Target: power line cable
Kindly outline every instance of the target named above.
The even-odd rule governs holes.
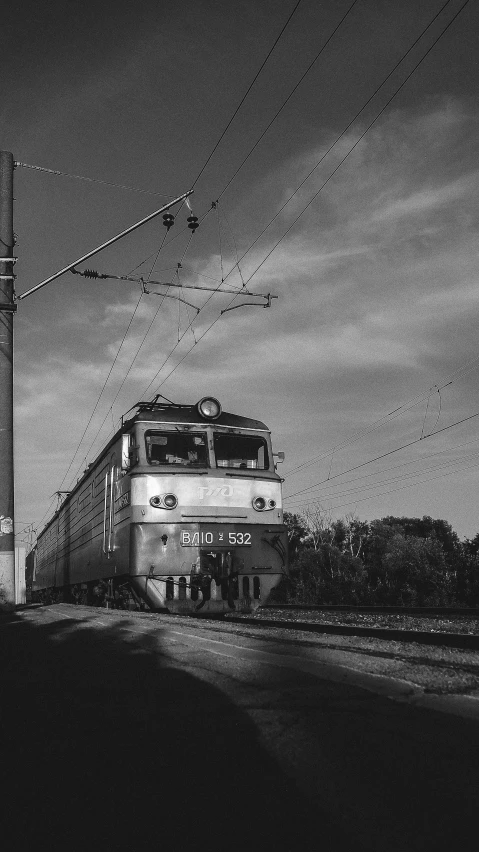
[[[195,336],[195,342],[170,372],[156,389],[158,391],[167,380],[211,329],[221,317],[223,310],[197,340]],[[161,372],[161,371],[189,329],[192,325],[192,321],[178,342],[173,348],[170,353],[164,361],[153,379],[143,393],[144,396],[155,381]],[[212,292],[194,319],[196,320],[199,314],[205,307],[218,290],[223,282],[223,277],[215,291]],[[228,303],[226,311],[233,303],[238,295],[242,295],[240,290],[233,295],[233,299]],[[244,288],[244,281],[238,261],[237,263],[238,269],[243,286]],[[217,209],[219,203],[215,202],[211,207]],[[220,252],[221,255],[221,247]]]
[[[332,488],[349,484],[356,482],[361,482],[367,479],[378,476],[390,471],[395,470],[414,464],[420,464],[436,456],[448,454],[456,450],[478,442],[479,438],[475,438],[467,442],[430,453],[418,458],[415,458],[380,470],[375,472],[358,476],[340,483],[330,484],[329,480],[324,480],[324,484],[324,488]],[[322,488],[323,486],[318,486],[318,488]]]
[[[460,367],[446,377],[439,385],[435,385],[427,391],[417,395],[407,402],[389,412],[341,443],[329,449],[327,449],[317,456],[302,463],[285,474],[285,479],[324,459],[340,451],[386,423],[409,411],[428,397],[434,388],[438,391],[440,400],[437,418],[431,433],[434,433],[441,411],[442,406],[441,391],[452,384],[476,366],[479,361],[479,358],[475,358],[461,367]]]
[[[177,343],[173,347],[168,355],[164,360],[154,377],[142,393],[143,398],[155,382],[164,367],[172,355],[176,350],[189,329],[202,311],[221,287],[222,281],[219,281],[218,286],[207,298],[196,316],[187,327]],[[179,366],[203,338],[206,334],[221,317],[221,313],[198,339],[195,339],[195,342],[161,383],[156,390],[158,391],[170,376]],[[228,304],[229,307],[241,292],[237,292]]]
[[[404,473],[398,476],[389,477],[374,483],[357,485],[350,489],[336,493],[323,493],[323,495],[315,495],[316,499],[335,499],[357,493],[362,493],[368,490],[375,489],[382,486],[417,478],[438,471],[451,467],[455,467],[478,458],[479,453],[475,452],[458,459],[453,459],[443,462],[437,466],[426,470],[420,470]],[[338,483],[333,487],[340,488],[348,483]],[[378,477],[383,471],[373,474]],[[304,500],[299,501],[302,505]]]
[[[469,2],[471,0],[466,0],[460,8],[435,39],[432,44],[405,78],[372,121],[368,124],[366,128],[357,140],[317,191],[281,237],[266,255],[261,262],[247,280],[245,284],[248,284],[295,225],[304,213],[310,206],[324,188],[341,167],[369,131],[389,106],[392,101],[402,89],[439,41]]]
[[[290,498],[306,492],[326,482],[344,475],[395,453],[401,450],[414,445],[429,438],[434,437],[443,432],[479,416],[479,412],[476,413],[447,426],[443,427],[435,432],[414,440],[394,449],[353,467],[341,473],[335,475],[328,480],[323,480],[313,485],[296,492],[288,497]]]
[[[274,43],[267,54],[255,76],[220,136],[199,172],[196,178],[193,182],[192,187],[194,187],[210,161],[235,118],[265,66],[298,8],[302,0],[297,0],[295,5],[286,22],[280,32]]]
[[[286,473],[284,478],[286,479],[325,458],[329,458],[348,446],[349,446],[394,419],[409,411],[413,408],[421,403],[428,395],[424,393],[413,398],[409,401],[380,417],[380,418],[334,447],[326,450],[312,459],[309,459]]]
[[[191,347],[185,354],[178,362],[157,388],[157,392],[163,385],[183,362],[187,358],[191,352],[200,342],[217,322],[221,319],[222,314],[220,313],[216,318]],[[234,295],[232,300],[228,303],[227,307],[231,306],[239,294],[238,293]],[[165,361],[162,367],[167,362]],[[211,295],[207,301],[212,297]],[[160,373],[162,368],[160,368]]]
[[[100,400],[117,361],[124,342],[130,329],[144,294],[141,293],[120,344],[118,348],[111,366],[101,390],[80,440],[72,459],[60,485],[60,490],[64,483],[73,464],[75,458],[79,450],[88,429],[93,419],[96,410],[97,410]]]
[[[419,35],[379,85],[374,91],[347,125],[337,137],[331,145],[318,161],[313,168],[305,177],[299,185],[283,204],[272,219],[268,223],[243,254],[240,259],[241,261],[249,253],[254,246],[269,228],[297,193],[312,175],[319,166],[343,137],[365,109],[410,53],[441,14],[444,9],[448,6],[451,0],[447,0]],[[233,176],[218,197],[224,193],[240,169],[247,160],[259,142],[263,137],[281,111],[282,107],[281,108],[256,143]],[[422,60],[420,60],[411,73],[396,91],[377,116],[375,120],[380,117],[391,101],[414,72]],[[352,149],[340,163],[338,167],[339,168],[353,149]],[[362,135],[356,144],[357,146],[363,137]],[[371,123],[363,135],[367,132],[372,125]],[[325,183],[320,189],[317,194],[324,188]],[[430,49],[431,50],[437,42],[434,42]],[[329,180],[333,176],[335,172],[327,179]],[[463,7],[462,6],[457,15],[461,12]],[[293,226],[296,223],[297,219],[293,222]],[[423,57],[423,59],[427,56],[427,52]],[[465,6],[469,0],[466,0]],[[450,23],[454,21],[454,17]],[[313,201],[316,196],[311,200]],[[288,233],[289,229],[284,236]],[[226,277],[230,274],[229,272]]]
[[[306,77],[312,69],[320,57],[356,4],[357,0],[354,0],[345,13],[330,35],[324,43],[308,67],[275,114],[239,166],[233,174],[226,185],[219,194],[219,199],[227,190],[252,154],[269,130]],[[446,4],[452,0],[447,0]]]
[[[346,506],[363,502],[393,493],[408,488],[415,487],[422,484],[442,478],[445,476],[450,476],[462,471],[462,469],[455,471],[451,471],[447,473],[440,474],[439,476],[428,479],[415,483],[410,483],[388,491],[380,492],[380,493],[363,498],[355,498],[350,500],[345,503],[328,507],[331,511],[335,511]],[[320,501],[312,501],[314,502],[301,504],[302,505],[322,505]],[[463,470],[469,471],[472,467],[468,467]]]
[[[127,371],[113,400],[86,454],[86,458],[91,451],[111,411],[113,415],[113,406],[119,395],[150,330],[158,315],[162,306],[165,297],[163,297],[134,356]],[[114,368],[115,364],[139,306],[144,293],[142,292],[139,299],[127,329],[99,396],[95,407],[78,446],[77,452],[84,438],[90,424],[93,418],[94,413]],[[161,251],[164,245],[167,234],[167,229],[162,239],[149,273],[147,281],[150,279]],[[79,472],[79,470],[73,478],[75,479]]]
[[[469,0],[465,0],[460,8],[446,25],[406,77],[394,92],[347,153],[324,182],[286,231],[264,258],[245,283],[248,284],[291,230],[303,214],[313,202],[362,140],[366,134],[377,121],[418,68],[469,2]],[[159,387],[163,384],[180,365],[220,317],[218,317],[171,371]],[[244,258],[262,235],[264,230],[242,255],[240,261]],[[285,206],[285,204],[270,222],[265,231]],[[225,275],[225,280],[232,273],[234,267]],[[451,0],[446,1],[439,13],[446,7]],[[421,35],[426,31],[437,16],[436,15]],[[298,191],[299,187],[293,195]]]
[[[166,292],[162,297],[160,303],[143,337],[129,366],[127,371],[122,380],[115,396],[85,456],[88,457],[106,422],[110,413],[113,415],[113,407],[120,394],[123,387],[154,323],[160,311],[169,289],[168,286]],[[155,259],[151,267],[146,283],[150,281],[155,266],[159,256],[163,248],[168,231],[166,231],[163,239],[156,253]],[[183,252],[179,266],[181,266],[181,262],[184,258],[190,246],[193,234],[190,230],[190,237]],[[178,273],[178,264],[176,271]],[[115,428],[113,428],[113,433],[115,432]]]
[[[165,293],[158,308],[150,324],[122,381],[115,397],[103,420],[87,453],[85,458],[85,462],[101,431],[111,411],[112,418],[113,416],[113,406],[119,395],[138,355],[155,320],[160,310],[166,295]],[[134,312],[109,372],[87,425],[65,476],[64,481],[79,449],[91,422],[96,409],[110,377],[121,349],[125,340],[144,293],[142,291]],[[167,228],[157,251],[147,279],[149,281],[161,251],[164,245],[168,232]],[[81,469],[81,465],[76,475],[77,476]],[[147,261],[142,261],[140,265]],[[151,258],[151,254],[147,260]],[[135,271],[136,267],[131,271]]]
[[[157,310],[140,344],[113,400],[85,456],[85,462],[95,443],[110,413],[113,414],[113,406],[117,399],[142,347],[159,313],[167,293],[165,293],[162,298]],[[65,479],[76,455],[85,436],[101,397],[104,391],[127,334],[139,305],[139,301],[136,308],[116,356],[106,380],[98,398],[97,402],[86,428],[83,434],[75,454],[65,477]],[[163,248],[169,230],[167,230],[160,245],[155,254],[155,258],[147,278],[147,284],[150,279],[159,256]],[[191,242],[192,232],[189,230],[190,238],[181,258],[183,259],[186,254]],[[154,255],[151,255],[132,270],[134,271]],[[81,467],[80,467],[73,479],[79,474]],[[140,295],[140,301],[144,293]],[[207,213],[202,219],[206,218]]]
[[[43,172],[57,176],[63,176],[84,181],[103,185],[128,191],[166,198],[173,198],[176,196],[169,194],[169,195],[162,193],[114,183],[85,176],[78,175],[34,165],[32,165],[20,162],[15,162],[15,167],[20,167]]]

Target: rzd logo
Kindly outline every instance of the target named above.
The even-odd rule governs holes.
[[[198,488],[198,496],[200,500],[202,500],[207,497],[215,498],[220,497],[229,497],[233,496],[234,491],[233,486],[229,485],[223,485],[216,487],[206,486],[202,486]]]

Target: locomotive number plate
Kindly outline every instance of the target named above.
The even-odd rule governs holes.
[[[239,532],[209,531],[196,531],[182,530],[180,536],[180,542],[182,546],[201,546],[205,545],[209,546],[222,545],[250,546],[252,543],[252,538],[251,533]]]

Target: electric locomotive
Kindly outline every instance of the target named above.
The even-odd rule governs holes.
[[[88,603],[105,601],[124,606],[146,606],[151,610],[220,612],[235,609],[249,612],[267,600],[287,569],[287,536],[282,513],[282,480],[275,467],[285,454],[273,454],[270,432],[262,422],[225,412],[216,398],[206,396],[195,405],[174,404],[157,398],[150,402],[141,402],[86,471],[38,537],[33,557],[33,599],[78,601]]]

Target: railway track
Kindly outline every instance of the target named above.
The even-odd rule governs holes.
[[[297,630],[321,634],[328,634],[361,637],[473,650],[479,650],[479,633],[446,631],[431,627],[427,629],[410,629],[399,626],[375,626],[371,624],[365,625],[350,623],[329,623],[321,619],[321,613],[346,613],[358,616],[366,614],[380,616],[406,615],[411,616],[463,616],[471,619],[471,629],[478,629],[479,621],[479,611],[467,609],[435,608],[397,608],[318,606],[281,605],[276,607],[266,606],[260,608],[257,616],[225,615],[223,620],[235,623],[245,623],[259,627],[270,627],[291,630]],[[308,619],[297,617],[302,612],[310,615]],[[311,619],[312,613],[318,617]],[[289,612],[290,618],[285,617]]]
[[[418,606],[414,607],[398,606],[369,606],[335,605],[271,604],[260,605],[260,610],[290,611],[335,612],[367,613],[376,614],[427,615],[437,616],[442,615],[460,615],[479,619],[479,608],[461,607],[424,607]]]
[[[248,625],[258,628],[275,628],[283,630],[368,638],[447,647],[468,650],[479,650],[479,633],[467,632],[442,631],[434,628],[425,630],[409,629],[402,627],[389,627],[348,623],[327,623],[321,619],[321,614],[330,612],[354,614],[358,616],[365,614],[380,616],[406,615],[423,616],[460,615],[470,618],[474,628],[479,630],[479,610],[440,608],[405,608],[391,607],[387,608],[367,607],[317,606],[283,605],[274,607],[269,605],[259,608],[256,615],[225,613],[163,613],[181,619],[188,619],[200,622],[211,621]],[[135,612],[135,616],[147,617],[151,615],[161,616],[162,613]],[[302,613],[308,613],[309,619],[297,617]],[[34,603],[32,607],[43,606]]]

